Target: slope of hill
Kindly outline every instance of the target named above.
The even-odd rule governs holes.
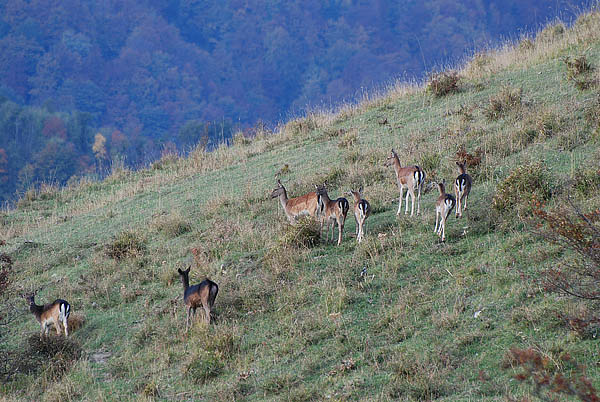
[[[544,292],[535,279],[539,272],[571,258],[571,252],[550,244],[527,230],[527,204],[518,198],[534,193],[556,207],[570,193],[585,210],[600,206],[597,181],[580,191],[571,191],[571,179],[597,168],[600,108],[597,70],[567,72],[566,58],[600,67],[600,13],[584,14],[571,29],[551,24],[533,41],[525,39],[510,47],[475,57],[459,72],[457,90],[439,98],[424,88],[399,86],[333,114],[315,114],[288,123],[277,133],[259,133],[251,141],[238,134],[235,146],[206,153],[198,149],[185,159],[165,157],[145,171],[116,171],[103,182],[83,182],[60,191],[50,187],[26,195],[14,210],[1,213],[3,266],[9,277],[2,289],[2,345],[0,350],[11,368],[0,370],[6,380],[0,386],[4,399],[67,400],[83,399],[254,400],[492,400],[530,395],[533,389],[513,378],[508,348],[533,348],[543,356],[546,369],[554,373],[575,371],[573,360],[585,366],[594,386],[600,386],[597,339],[568,330],[561,313],[589,313],[598,306]],[[368,221],[366,242],[356,244],[353,219],[349,216],[342,245],[298,246],[301,238],[288,227],[278,201],[268,198],[278,173],[291,195],[300,195],[327,180],[332,197],[363,184],[374,212]],[[395,216],[398,193],[390,169],[382,166],[391,147],[398,150],[403,163],[423,165],[430,180],[454,180],[456,156],[473,155],[470,172],[474,179],[469,209],[462,220],[449,219],[445,244],[433,234],[435,190],[422,195],[422,216]],[[80,324],[60,353],[50,353],[59,341],[39,342],[38,326],[19,294],[39,287],[38,303],[61,297],[70,302]],[[193,284],[207,276],[219,284],[215,323],[207,327],[198,322],[186,334],[181,285],[176,270],[190,265]],[[441,77],[452,84],[452,73]],[[571,362],[560,360],[568,352]]]

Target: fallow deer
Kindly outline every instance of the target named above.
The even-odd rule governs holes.
[[[445,242],[445,229],[446,221],[456,203],[455,197],[453,195],[445,193],[445,182],[437,183],[439,189],[440,195],[436,202],[436,223],[434,231],[438,236],[441,236],[441,240]],[[439,221],[439,227],[438,224],[438,218],[442,218]]]
[[[60,299],[55,300],[53,303],[42,305],[37,305],[34,300],[35,292],[24,296],[28,302],[30,311],[41,325],[41,331],[40,336],[48,334],[50,326],[54,325],[58,336],[61,334],[60,327],[61,323],[64,329],[65,336],[68,336],[68,319],[71,310],[70,305],[67,301]]]
[[[212,307],[213,307],[218,291],[218,285],[207,278],[199,284],[191,286],[189,284],[189,274],[191,266],[188,269],[183,271],[178,268],[178,272],[181,278],[184,290],[184,302],[187,308],[186,331],[188,330],[192,317],[196,315],[196,309],[201,306],[203,307],[205,314],[205,322],[210,325]]]
[[[420,200],[421,192],[425,179],[425,172],[420,167],[415,165],[413,166],[402,167],[397,153],[392,149],[385,163],[385,166],[393,165],[400,193],[399,205],[397,215],[401,213],[402,202],[404,187],[407,187],[405,214],[408,214],[408,204],[409,194],[412,198],[411,217],[414,213],[415,201],[415,191],[417,191],[417,215],[420,214]]]
[[[464,163],[456,161],[459,171],[459,176],[455,179],[454,185],[455,195],[457,203],[456,216],[457,218],[462,217],[462,212],[467,209],[467,202],[469,194],[471,190],[472,184],[472,179],[470,175],[466,172],[466,168]]]
[[[371,210],[370,205],[368,201],[362,198],[363,187],[361,186],[358,191],[350,190],[347,194],[354,197],[354,214],[356,222],[356,230],[357,240],[360,244],[365,234],[365,223],[366,219],[370,216]]]
[[[335,232],[335,225],[337,222],[338,230],[338,240],[337,245],[340,245],[342,240],[342,233],[349,208],[349,204],[346,198],[341,197],[334,200],[329,199],[325,183],[323,186],[315,186],[316,192],[318,196],[319,208],[320,212],[319,212],[321,223],[321,233],[324,224],[328,225],[327,226],[326,242],[329,237],[330,222],[331,224],[331,241],[333,241]]]
[[[310,192],[302,196],[292,198],[288,198],[286,188],[281,184],[280,180],[276,180],[278,185],[271,193],[271,198],[275,198],[278,197],[286,215],[291,224],[294,224],[296,219],[301,216],[306,215],[312,216],[313,218],[317,218],[318,208],[318,199],[319,197],[316,192]]]

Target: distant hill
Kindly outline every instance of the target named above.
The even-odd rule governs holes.
[[[70,175],[103,174],[112,163],[136,167],[157,159],[162,153],[188,149],[200,142],[218,143],[235,131],[260,123],[271,127],[312,107],[327,108],[340,102],[354,100],[397,79],[413,80],[444,64],[458,60],[471,51],[532,30],[558,16],[567,20],[590,1],[467,1],[448,0],[359,2],[355,1],[187,1],[38,1],[8,0],[0,3],[0,101],[14,102],[0,107],[0,175],[4,175],[0,200],[14,199],[14,194],[42,181],[64,184]],[[105,138],[106,158],[97,160],[91,147],[98,132]],[[52,160],[52,148],[59,146],[69,155],[61,160]],[[43,129],[49,125],[65,126],[57,130]]]
[[[447,70],[421,85],[400,85],[343,106],[335,113],[319,111],[287,121],[274,131],[258,126],[251,139],[238,132],[231,147],[221,146],[209,153],[200,145],[183,158],[168,154],[137,172],[117,165],[104,180],[73,180],[68,187],[46,186],[26,192],[13,209],[0,211],[0,399],[8,401],[131,400],[452,401],[545,400],[592,400],[600,388],[598,300],[583,300],[556,290],[584,267],[596,275],[582,279],[598,296],[600,196],[599,153],[600,129],[600,12],[585,13],[570,27],[557,23],[547,25],[538,35],[477,54],[457,70]],[[331,199],[362,186],[372,209],[363,243],[356,242],[354,217],[349,213],[340,247],[321,240],[317,222],[289,226],[279,200],[270,198],[279,178],[291,197],[305,194],[326,181]],[[448,217],[445,243],[434,233],[436,184],[445,181],[450,194],[459,161],[465,161],[474,183],[463,218]],[[192,285],[208,277],[220,286],[211,326],[198,321],[186,332],[183,286],[177,270],[189,267]],[[423,167],[427,177],[419,216],[396,215],[399,193],[392,168],[383,165],[394,148],[403,165]],[[71,303],[71,337],[40,338],[40,329],[22,294],[39,289],[35,301],[46,304],[60,297]],[[557,244],[548,233],[574,240]],[[56,121],[45,130],[63,133]],[[94,139],[96,153],[101,153],[103,141]]]

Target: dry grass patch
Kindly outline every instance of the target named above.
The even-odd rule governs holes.
[[[495,95],[490,97],[488,105],[484,109],[484,114],[488,120],[493,121],[505,116],[510,112],[518,111],[522,105],[522,98],[523,92],[522,88],[505,87]]]
[[[134,231],[124,231],[114,237],[112,242],[106,245],[105,252],[107,256],[116,260],[120,260],[127,257],[131,257],[135,258],[143,255],[146,250],[146,242],[145,237]]]
[[[459,90],[460,74],[456,71],[446,71],[440,73],[434,74],[430,77],[426,87],[426,92],[433,94],[436,97],[442,97],[451,94],[457,93]]]

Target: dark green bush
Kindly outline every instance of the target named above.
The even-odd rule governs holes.
[[[547,167],[542,163],[538,161],[537,162],[521,165],[514,168],[508,177],[498,184],[492,203],[493,208],[497,211],[503,213],[516,209],[517,212],[531,214],[531,202],[534,200],[542,201],[547,200],[552,196],[552,187],[549,173]]]

